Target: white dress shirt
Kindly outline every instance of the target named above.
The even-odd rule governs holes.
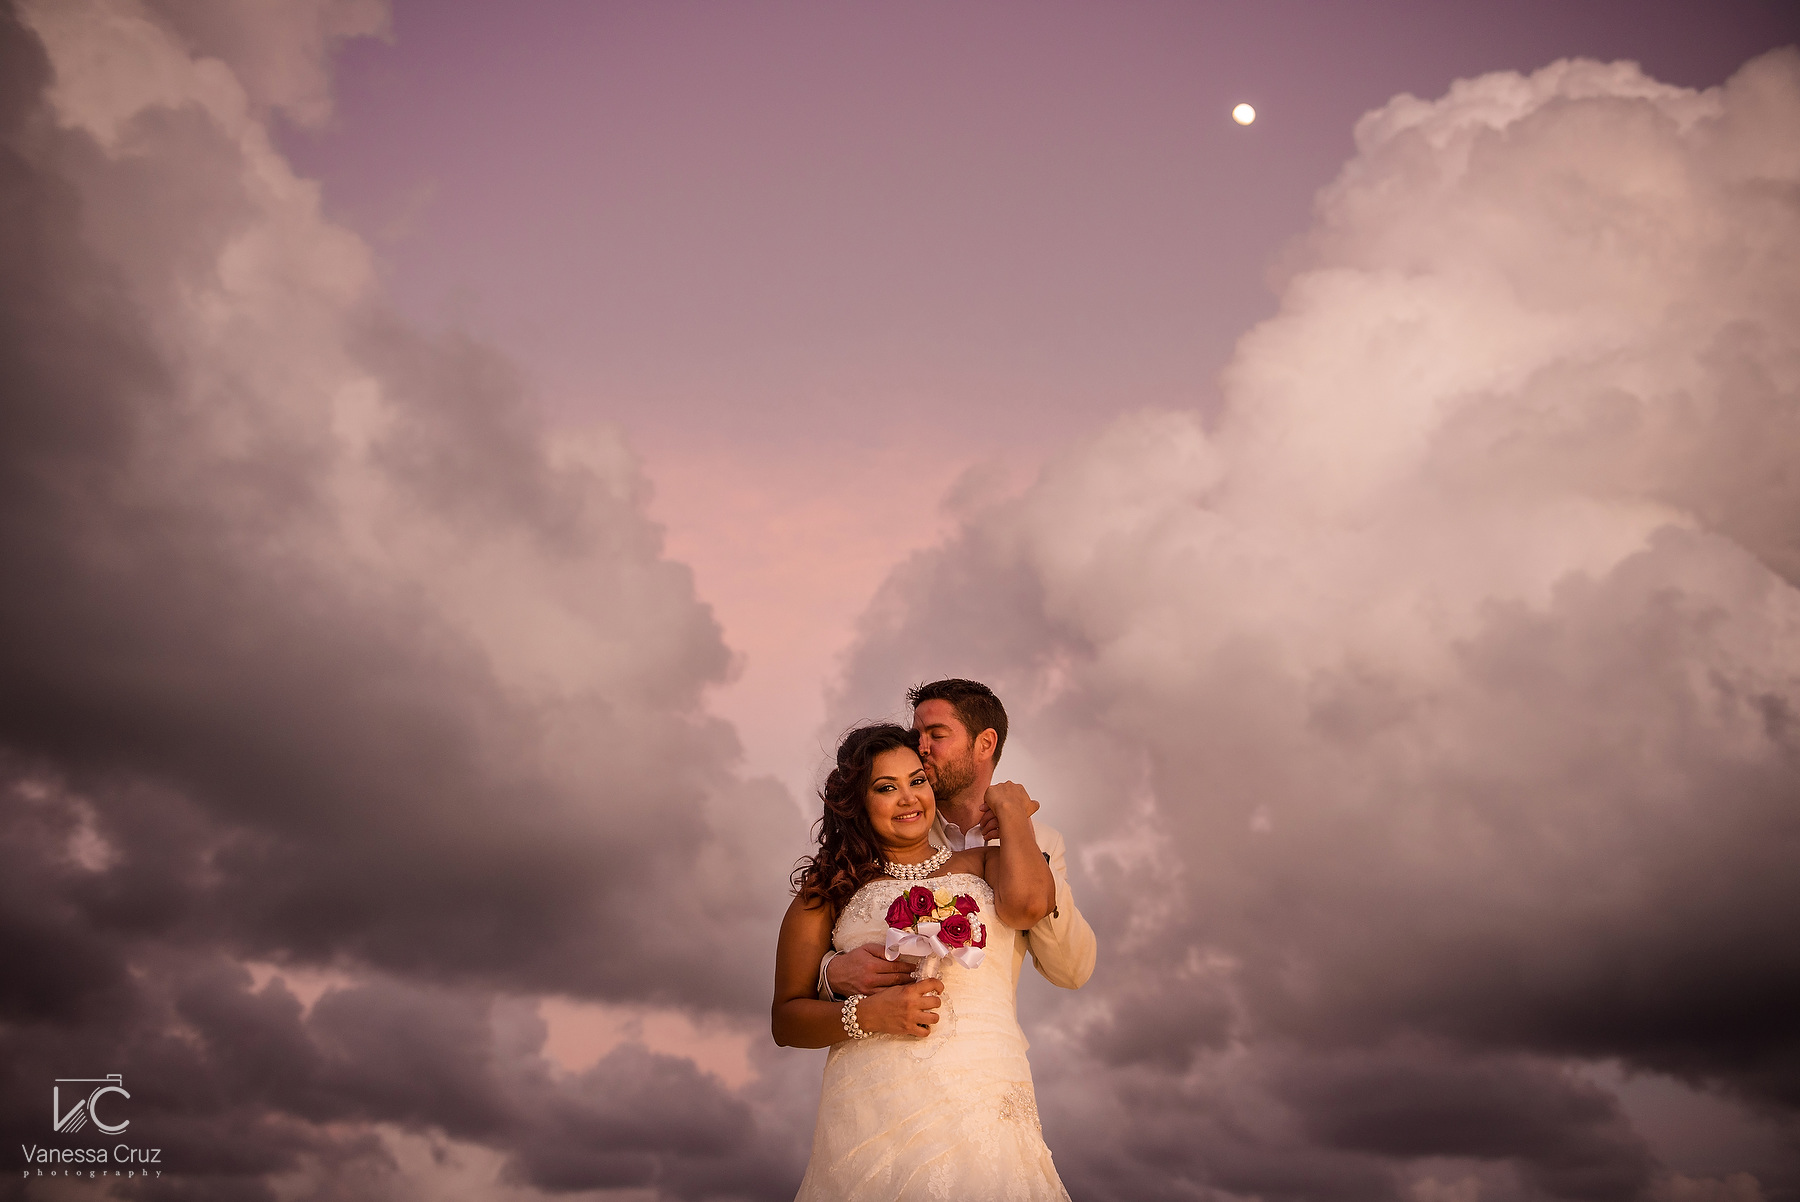
[[[928,837],[934,847],[947,847],[953,852],[986,846],[979,827],[966,832],[953,823],[943,818],[940,812]]]

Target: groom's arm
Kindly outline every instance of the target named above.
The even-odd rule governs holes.
[[[821,963],[819,976],[818,995],[821,999],[842,1001],[852,994],[872,994],[881,989],[908,984],[912,981],[912,965],[905,961],[888,961],[882,943],[870,943],[843,953],[827,952]]]
[[[1039,973],[1054,985],[1070,989],[1080,988],[1092,975],[1097,959],[1097,939],[1091,927],[1078,910],[1067,880],[1065,843],[1060,833],[1038,822],[1035,831],[1039,846],[1049,862],[1056,885],[1056,905],[1051,914],[1033,926],[1026,936],[1032,960]]]

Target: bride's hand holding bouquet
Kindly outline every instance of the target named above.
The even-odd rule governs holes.
[[[856,1008],[856,1016],[862,1031],[868,1034],[888,1034],[924,1038],[939,1020],[943,982],[935,977],[927,978],[904,985],[885,988],[863,998]]]

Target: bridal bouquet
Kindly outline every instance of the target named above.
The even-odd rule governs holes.
[[[902,955],[922,957],[929,961],[946,956],[965,969],[976,969],[983,961],[987,930],[977,917],[980,907],[975,898],[967,894],[952,895],[948,890],[915,885],[897,897],[887,912],[885,955],[890,962]]]

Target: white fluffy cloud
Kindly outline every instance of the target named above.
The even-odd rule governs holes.
[[[1800,1110],[1796,841],[1800,746],[1800,55],[1784,50],[1751,62],[1724,86],[1701,93],[1658,84],[1630,65],[1574,61],[1460,82],[1439,101],[1400,97],[1358,124],[1356,156],[1318,199],[1315,225],[1284,263],[1280,313],[1245,336],[1225,377],[1222,416],[1142,412],[1059,458],[1023,496],[969,514],[958,536],[890,580],[847,671],[836,716],[890,711],[897,681],[950,673],[990,680],[1015,710],[1011,762],[1086,857],[1081,883],[1104,940],[1096,985],[1053,1010],[1045,1070],[1092,1087],[1061,1107],[1059,1160],[1090,1197],[1190,1197],[1206,1187],[1265,1197],[1498,1196],[1625,1197],[1675,1186],[1621,1101],[1586,1070],[1608,1062],[1722,1090],[1791,1124]],[[1800,1185],[1793,1160],[1748,1165],[1777,1193]]]

